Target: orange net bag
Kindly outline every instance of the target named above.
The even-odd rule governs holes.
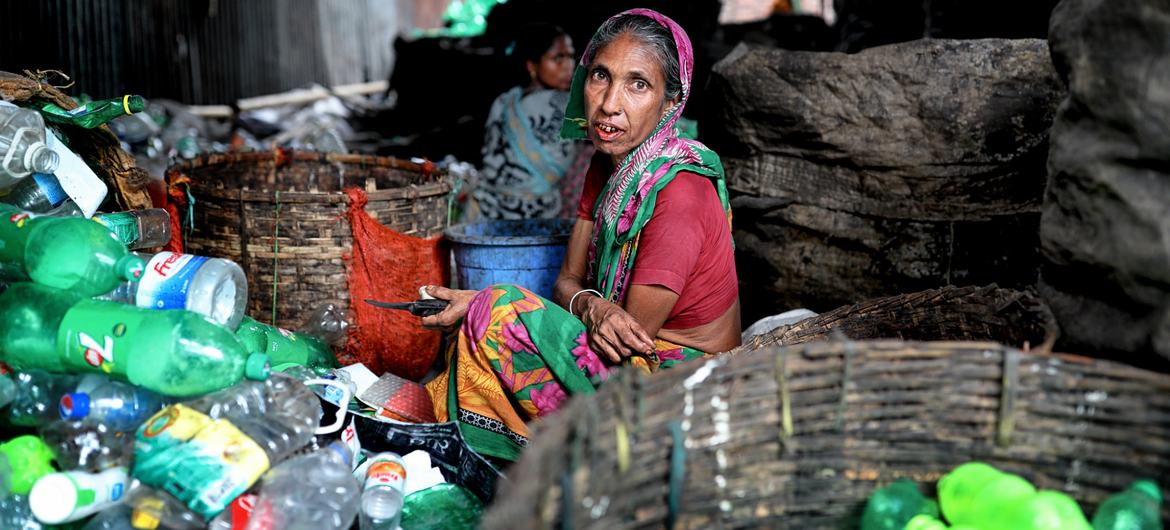
[[[425,375],[437,356],[441,337],[440,333],[422,328],[419,318],[407,312],[380,308],[364,303],[366,299],[385,301],[412,301],[418,298],[418,287],[425,285],[446,285],[448,277],[448,253],[440,237],[424,239],[403,235],[381,224],[364,211],[368,199],[365,192],[356,187],[344,190],[351,202],[348,214],[353,236],[353,250],[346,258],[351,313],[353,318],[349,340],[337,359],[343,365],[360,362],[376,373],[390,372],[406,379],[417,380]]]

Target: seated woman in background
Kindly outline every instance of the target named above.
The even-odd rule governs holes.
[[[473,191],[468,220],[549,218],[564,217],[572,213],[579,193],[589,154],[581,152],[589,146],[584,142],[573,142],[562,139],[559,135],[571,80],[575,55],[571,39],[561,28],[547,24],[535,24],[524,27],[509,50],[509,56],[521,62],[527,73],[526,84],[509,89],[494,101],[486,125],[482,172]]]
[[[452,302],[443,313],[422,319],[426,327],[449,328],[460,325],[457,341],[448,354],[448,370],[426,385],[440,421],[457,420],[468,443],[482,455],[514,461],[528,441],[526,421],[555,411],[570,394],[590,394],[619,366],[634,366],[647,372],[731,349],[740,343],[739,301],[726,188],[719,156],[698,142],[681,138],[675,125],[689,96],[693,61],[689,38],[672,20],[651,10],[636,9],[611,18],[597,31],[576,72],[562,134],[570,138],[588,137],[597,149],[577,211],[577,219],[555,289],[554,303],[515,285],[499,285],[477,292],[427,286],[430,295]]]

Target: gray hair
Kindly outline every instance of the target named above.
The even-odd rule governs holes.
[[[586,64],[591,64],[599,51],[610,44],[623,34],[627,33],[651,48],[665,78],[665,98],[669,100],[679,96],[682,90],[678,52],[671,31],[651,18],[640,15],[625,15],[607,20],[596,33],[591,51],[586,60]]]

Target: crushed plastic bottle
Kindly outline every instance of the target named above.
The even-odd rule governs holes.
[[[253,512],[246,530],[348,530],[358,514],[360,485],[351,473],[352,455],[347,447],[339,443],[333,443],[323,449],[290,459],[271,469],[264,476]]]

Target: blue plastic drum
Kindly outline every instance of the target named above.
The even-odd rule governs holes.
[[[495,284],[515,284],[528,289],[545,298],[550,298],[564,257],[573,222],[569,220],[556,219],[550,220],[539,219],[535,220],[508,220],[480,222],[453,226],[443,233],[452,244],[459,286],[464,289],[479,290]]]

